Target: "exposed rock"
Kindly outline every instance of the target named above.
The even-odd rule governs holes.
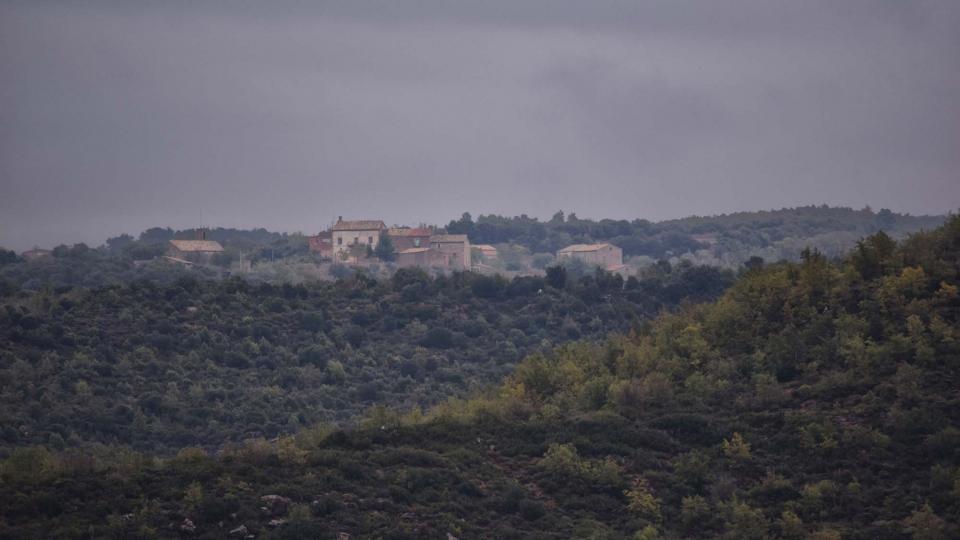
[[[350,540],[352,536],[348,533],[344,532],[338,532],[337,536],[337,540]]]
[[[189,518],[185,518],[180,526],[180,530],[186,532],[191,533],[195,532],[196,528],[195,524]]]
[[[458,540],[458,538],[450,533],[448,531],[447,536],[447,540]]]
[[[232,530],[227,533],[232,537],[241,537],[246,538],[249,532],[245,525],[240,525],[240,526]]]
[[[286,523],[286,519],[273,519],[268,522],[268,526],[272,528],[276,528]]]
[[[261,508],[266,513],[272,516],[280,516],[285,515],[288,511],[289,507],[292,503],[291,499],[278,495],[266,495],[259,498],[265,505]]]

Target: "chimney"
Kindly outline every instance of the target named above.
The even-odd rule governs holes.
[[[338,221],[337,221],[338,223],[343,221],[342,218],[342,216],[338,216]]]

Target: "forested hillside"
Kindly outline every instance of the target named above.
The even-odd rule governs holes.
[[[646,220],[582,219],[573,214],[556,213],[548,222],[526,216],[510,217],[483,214],[475,220],[468,214],[447,224],[447,230],[454,233],[468,234],[472,242],[487,244],[509,243],[522,245],[534,253],[553,253],[565,246],[576,243],[611,242],[622,248],[625,256],[644,256],[656,259],[696,255],[709,263],[736,266],[756,255],[770,261],[797,260],[802,251],[810,246],[829,256],[840,256],[852,247],[858,239],[882,230],[895,237],[936,227],[943,222],[943,216],[914,216],[895,213],[885,209],[875,212],[868,208],[860,210],[822,205],[711,216],[699,216],[656,222]]]
[[[502,379],[525,354],[569,340],[604,338],[609,332],[626,331],[641,321],[685,301],[703,301],[717,297],[734,279],[729,271],[686,265],[677,268],[659,267],[640,280],[599,271],[576,281],[557,268],[546,278],[519,278],[509,281],[465,272],[434,279],[417,270],[398,270],[390,280],[377,281],[360,274],[344,280],[303,285],[252,283],[239,278],[216,280],[180,273],[162,283],[139,279],[130,284],[95,289],[73,288],[9,296],[0,309],[0,450],[23,444],[45,444],[58,449],[92,443],[124,444],[158,453],[193,445],[215,447],[227,441],[292,432],[320,422],[347,422],[374,403],[408,407],[428,405]]]
[[[447,233],[468,234],[473,244],[497,244],[499,252],[495,265],[501,272],[542,273],[542,268],[553,263],[555,251],[574,243],[610,242],[622,248],[625,259],[636,268],[647,267],[663,259],[678,265],[681,258],[696,264],[736,269],[757,257],[769,262],[798,260],[803,250],[811,247],[831,258],[842,257],[860,238],[883,230],[895,239],[942,224],[944,216],[914,216],[883,210],[877,212],[838,207],[812,206],[777,210],[694,217],[658,222],[644,220],[582,219],[559,212],[547,222],[526,216],[510,217],[483,214],[475,220],[467,214],[445,226]],[[209,267],[188,270],[153,259],[163,255],[171,238],[195,239],[198,231],[153,227],[134,237],[126,233],[106,240],[103,246],[91,247],[83,244],[56,246],[51,256],[31,263],[0,247],[0,296],[46,288],[79,287],[91,288],[127,284],[140,278],[166,284],[184,275],[223,277],[240,271],[240,260],[254,266],[243,274],[252,281],[299,283],[348,276],[353,270],[345,265],[320,265],[319,255],[309,252],[306,235],[279,233],[260,229],[246,230],[215,228],[206,231],[207,238],[219,241],[226,250],[213,258]],[[367,273],[387,275],[395,268],[388,263],[366,268]]]
[[[594,344],[565,345],[527,357],[499,388],[466,400],[453,400],[424,414],[373,409],[359,428],[348,430],[311,429],[271,442],[256,440],[226,447],[216,455],[187,448],[172,460],[159,460],[120,449],[103,449],[97,454],[18,448],[2,465],[0,535],[11,537],[186,537],[331,538],[342,532],[364,538],[820,538],[956,538],[960,520],[960,218],[953,217],[940,230],[913,236],[899,246],[883,233],[867,238],[842,262],[832,263],[816,252],[806,251],[802,261],[751,270],[715,302],[664,315],[630,333]]]

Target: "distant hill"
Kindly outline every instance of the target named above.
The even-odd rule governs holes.
[[[697,216],[659,222],[643,220],[581,219],[574,214],[565,215],[560,211],[547,222],[525,216],[513,217],[482,215],[475,220],[468,214],[447,224],[447,230],[454,233],[468,234],[472,242],[488,244],[513,243],[525,246],[532,252],[552,253],[567,245],[604,241],[613,243],[622,248],[625,256],[643,256],[655,259],[682,257],[692,258],[701,263],[735,267],[756,256],[771,262],[782,260],[798,260],[801,252],[808,247],[817,249],[831,257],[842,256],[861,238],[882,230],[896,239],[921,230],[935,228],[943,222],[945,216],[915,216],[895,213],[885,209],[875,212],[868,208],[860,210],[822,205],[701,217]]]
[[[175,459],[159,460],[120,448],[102,448],[92,454],[33,447],[16,449],[2,464],[0,537],[133,537],[190,535],[202,538],[254,534],[259,538],[332,538],[342,533],[361,538],[687,538],[946,539],[960,536],[960,256],[960,217],[952,217],[941,227],[898,244],[882,232],[863,240],[843,261],[831,261],[811,249],[798,262],[753,267],[717,301],[662,316],[630,333],[600,342],[566,345],[527,357],[499,388],[422,412],[373,408],[357,430],[310,429],[275,441],[256,440],[227,447],[215,456],[195,448],[182,450]],[[34,395],[39,389],[13,381],[4,387]]]

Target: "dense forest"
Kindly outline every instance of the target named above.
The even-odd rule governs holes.
[[[861,241],[843,261],[831,261],[815,250],[804,251],[801,262],[754,266],[715,302],[684,307],[599,342],[586,341],[539,349],[523,360],[499,387],[426,410],[373,407],[357,428],[314,427],[275,440],[253,439],[212,452],[188,447],[170,459],[160,459],[121,447],[57,451],[41,446],[17,447],[1,465],[0,537],[183,537],[334,538],[341,534],[364,538],[858,538],[946,539],[960,536],[960,329],[960,217],[952,217],[940,228],[897,242],[881,232]],[[529,318],[504,305],[498,312]]]
[[[240,278],[206,279],[181,272],[163,282],[142,279],[123,285],[92,289],[67,287],[8,295],[0,310],[0,450],[23,444],[45,444],[58,449],[91,443],[127,444],[159,453],[193,445],[214,447],[226,441],[258,436],[273,437],[321,422],[346,422],[374,403],[422,407],[500,380],[527,354],[568,340],[604,338],[608,332],[626,331],[659,311],[719,296],[733,281],[732,272],[688,265],[655,267],[638,280],[600,271],[575,279],[558,267],[545,276],[507,279],[463,273],[433,278],[418,270],[400,269],[388,280],[374,280],[362,273],[334,282],[316,282],[305,285],[252,283]]]

